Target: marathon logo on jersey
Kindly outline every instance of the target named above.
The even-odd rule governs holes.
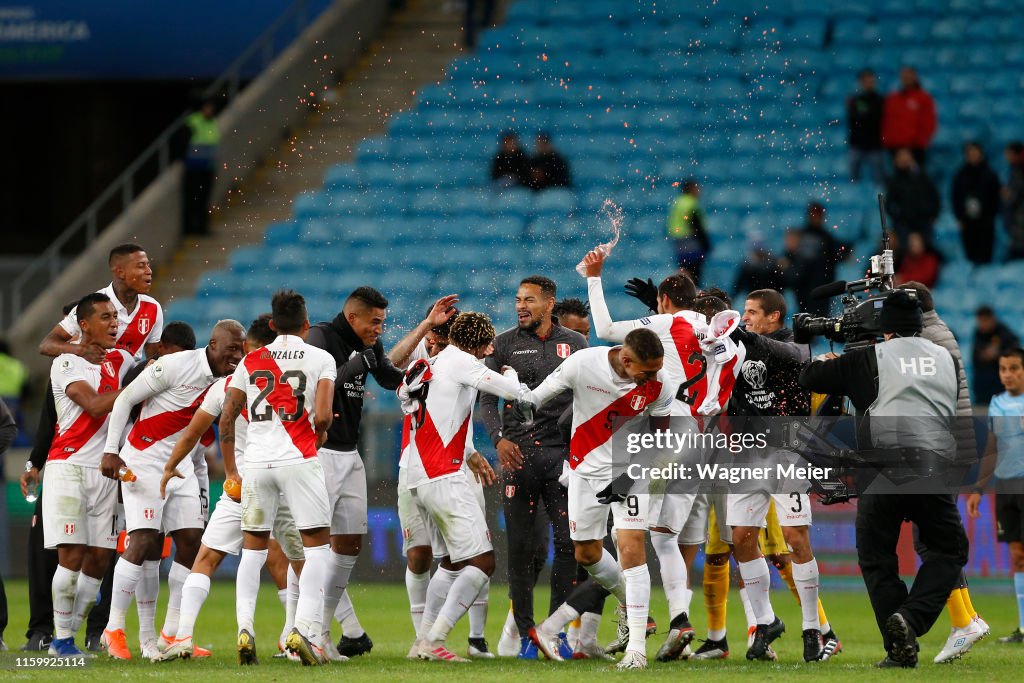
[[[564,343],[560,343],[556,345],[556,355],[559,357],[564,359],[569,357],[571,353],[571,348],[569,344]]]
[[[569,527],[571,532],[575,532],[577,527],[577,524],[575,520],[569,520]]]
[[[642,410],[646,402],[646,397],[641,395],[634,395],[630,401],[630,406],[633,410],[638,412]]]
[[[505,494],[507,498],[511,498],[515,496],[516,486],[512,485],[507,485],[505,488]]]
[[[143,508],[143,515],[144,519],[149,520],[153,520],[155,517],[155,509],[151,508]]]
[[[64,525],[64,531],[66,535],[71,536],[75,534],[76,527],[75,523],[68,523]]]
[[[151,327],[151,320],[147,317],[143,317],[138,320],[137,328],[140,334],[145,335],[150,331]]]

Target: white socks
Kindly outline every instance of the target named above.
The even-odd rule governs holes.
[[[754,560],[746,562],[739,562],[738,566],[758,625],[767,625],[772,623],[776,617],[771,605],[769,592],[770,582],[769,568],[766,560],[763,556]],[[816,599],[814,603],[816,609]]]
[[[427,637],[427,641],[433,643],[444,642],[455,623],[466,613],[490,578],[483,571],[469,564],[459,572],[449,591],[441,610]]]
[[[627,614],[627,622],[629,626],[629,642],[626,649],[646,653],[646,630],[648,618],[651,589],[650,575],[647,563],[621,571],[625,584],[625,591]]]
[[[246,630],[255,636],[254,623],[254,618],[260,583],[261,570],[268,556],[268,550],[252,550],[243,548],[236,574],[236,617],[238,631]]]
[[[72,627],[74,607],[76,597],[79,572],[58,565],[53,578],[52,589],[53,613],[56,639],[63,639],[74,636],[74,631]]]
[[[335,612],[335,616],[341,625],[344,637],[358,638],[365,634],[365,632],[360,623],[355,612],[354,606],[351,600],[350,593],[346,588]]]
[[[597,562],[584,568],[599,584],[615,596],[620,604],[626,604],[625,588],[622,571],[616,559],[606,550],[602,548],[602,556]]]
[[[546,619],[537,628],[549,636],[555,636],[562,632],[568,623],[580,617],[579,612],[567,603],[563,603]]]
[[[210,577],[199,573],[191,573],[186,577],[181,590],[181,596],[180,617],[177,628],[177,638],[181,639],[194,636],[195,623],[199,613],[210,591],[211,581]]]
[[[489,577],[481,589],[476,599],[470,607],[468,611],[469,629],[469,638],[484,638],[488,611],[489,590],[490,582]]]
[[[580,643],[591,644],[597,644],[598,629],[601,622],[601,615],[596,613],[586,612],[580,616],[581,622],[579,633],[579,639]]]
[[[793,579],[800,597],[803,625],[803,630],[814,629],[820,629],[818,609],[819,573],[816,560],[812,558],[809,562],[801,564],[795,562],[791,563]]]
[[[295,619],[295,628],[308,639],[315,643],[319,642],[325,617],[323,610],[325,588],[331,568],[331,553],[329,545],[304,548],[305,562],[299,581],[300,590]],[[330,618],[329,613],[326,618]]]
[[[410,610],[410,616],[414,627],[414,631],[418,633],[423,614],[428,587],[430,580],[430,575],[429,571],[419,574],[414,573],[407,566],[405,576],[405,582],[409,600]]]
[[[106,629],[112,631],[124,629],[126,612],[130,606],[143,571],[142,566],[133,564],[122,557],[116,563],[112,587],[111,602],[109,617]]]
[[[299,595],[299,576],[295,571],[290,562],[287,572],[287,582],[285,608],[285,621],[279,641],[282,643],[294,627],[295,617]]]
[[[155,616],[160,587],[159,571],[161,560],[148,560],[143,562],[142,569],[142,574],[136,587],[135,596],[139,622],[139,638],[140,644],[156,638]]]
[[[664,591],[668,601],[670,620],[681,614],[689,611],[690,602],[692,598],[692,592],[687,587],[687,572],[684,560],[678,545],[678,535],[667,533],[650,531],[650,539],[660,562],[660,570]]]
[[[459,572],[446,569],[439,566],[429,581],[421,622],[416,636],[421,640],[427,640],[429,633],[443,606],[452,586],[459,575]]]
[[[97,601],[98,594],[102,583],[102,578],[94,578],[80,572],[78,576],[73,613],[72,631],[76,633]]]
[[[745,614],[748,629],[757,625],[757,620],[751,605],[748,593],[745,587],[739,589],[739,592],[741,601]]]
[[[161,632],[164,637],[170,640],[176,637],[178,630],[182,597],[182,588],[190,572],[189,568],[174,561],[170,569],[168,578],[169,596],[164,625]]]
[[[332,551],[327,580],[325,587],[323,611],[323,632],[329,636],[330,626],[344,594],[357,559],[356,556],[339,554]]]

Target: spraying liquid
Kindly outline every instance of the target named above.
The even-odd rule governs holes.
[[[612,227],[612,239],[608,242],[598,245],[594,250],[601,252],[607,259],[610,255],[612,250],[617,244],[621,236],[621,231],[624,220],[624,214],[622,208],[610,199],[605,199],[602,206],[600,213],[607,217]],[[576,267],[576,271],[585,278],[585,264],[582,260]]]

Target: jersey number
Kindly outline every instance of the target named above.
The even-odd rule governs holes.
[[[639,499],[637,495],[628,495],[625,501],[628,516],[633,517],[637,517],[639,513]]]
[[[284,407],[278,407],[277,412],[282,422],[294,422],[299,420],[304,410],[306,382],[306,376],[302,371],[293,370],[282,373],[280,377],[281,384],[291,389],[295,402],[295,409],[291,412],[287,412]],[[249,381],[250,385],[258,386],[257,379],[263,379],[267,382],[252,404],[250,411],[250,420],[254,422],[270,421],[274,413],[274,408],[269,403],[261,410],[259,406],[276,388],[278,380],[270,370],[256,370],[250,376]],[[288,380],[295,378],[298,382],[293,386]]]
[[[695,389],[691,394],[688,389],[705,378],[707,370],[707,362],[705,357],[700,352],[692,352],[687,359],[687,365],[699,364],[699,370],[697,374],[680,385],[680,392],[684,394],[680,400],[692,406],[697,404],[699,397],[699,389]]]
[[[608,411],[606,414],[606,418],[604,428],[609,431],[613,431],[615,423],[620,414],[616,411]]]
[[[790,495],[794,501],[794,505],[790,508],[792,513],[800,513],[802,510],[802,498],[801,494],[797,493],[791,493]]]

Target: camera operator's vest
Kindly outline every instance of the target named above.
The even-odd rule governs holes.
[[[878,396],[867,412],[871,418],[870,427],[873,445],[879,448],[906,448],[936,451],[951,458],[955,451],[955,441],[951,432],[952,422],[956,415],[958,377],[952,356],[943,348],[921,337],[896,338],[876,344],[874,348],[878,371]]]

